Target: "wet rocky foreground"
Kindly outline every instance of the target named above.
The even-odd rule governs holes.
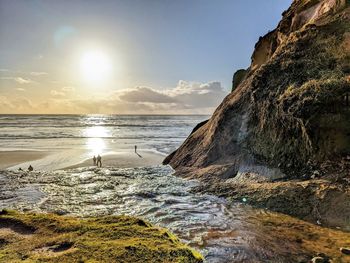
[[[330,258],[335,262],[350,262],[350,257],[341,252],[340,247],[350,247],[350,233],[314,225],[282,214],[269,212],[262,209],[255,209],[247,205],[228,201],[213,195],[193,193],[193,188],[198,187],[199,182],[192,180],[187,180],[173,176],[171,168],[164,166],[120,169],[111,167],[105,168],[79,168],[70,170],[49,172],[24,172],[0,171],[0,208],[7,208],[25,211],[51,212],[62,215],[67,214],[82,217],[109,215],[126,215],[137,216],[147,220],[154,224],[167,228],[177,235],[183,241],[192,247],[199,250],[205,257],[207,262],[307,262],[312,258],[320,254],[324,258]]]

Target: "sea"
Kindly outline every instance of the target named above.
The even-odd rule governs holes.
[[[164,154],[168,154],[177,148],[189,134],[196,124],[210,117],[206,115],[116,115],[0,115],[0,149],[5,150],[38,150],[67,149],[76,148],[81,149],[94,147],[94,143],[91,143],[91,139],[97,138],[102,140],[99,147],[106,151],[132,148],[136,145],[143,149],[150,149]]]
[[[34,163],[43,170],[54,170],[78,163],[98,154],[106,154],[124,151],[133,151],[136,144],[138,150],[154,152],[165,156],[175,150],[186,138],[190,133],[196,124],[210,117],[206,115],[0,115],[0,151],[7,151],[27,150],[32,151],[46,151],[51,153],[50,157],[46,158],[43,163]]]

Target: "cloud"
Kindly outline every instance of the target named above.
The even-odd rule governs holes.
[[[138,87],[134,89],[124,90],[117,93],[120,100],[129,102],[142,103],[159,103],[157,104],[166,103],[175,103],[180,109],[185,108],[192,109],[216,107],[228,93],[222,87],[220,82],[211,82],[207,83],[191,82],[180,80],[175,88],[170,89],[163,91],[161,91],[147,87]]]
[[[161,103],[171,103],[175,102],[175,99],[159,91],[146,87],[138,87],[134,89],[126,90],[122,91],[120,95],[119,96],[120,99],[129,102],[140,102]]]
[[[229,92],[225,91],[220,82],[209,82],[207,83],[191,82],[180,80],[175,88],[167,91],[169,95],[176,99],[178,101],[190,108],[201,108],[216,107],[223,99]]]
[[[27,79],[20,77],[16,77],[12,78],[15,79],[13,80],[20,84],[28,84],[33,83],[35,82],[29,79]]]
[[[20,84],[27,84],[34,83],[36,82],[30,79],[26,79],[21,77],[1,77],[1,79],[6,80],[12,80]]]
[[[65,95],[65,92],[55,90],[51,90],[50,94],[55,97],[65,97],[66,93]]]
[[[71,86],[65,86],[64,88],[63,86],[61,90],[64,92],[74,92],[75,90],[75,88]]]
[[[74,91],[74,87],[63,87],[57,90],[51,90],[50,93],[52,97],[38,103],[34,103],[31,101],[23,102],[23,97],[17,100],[11,99],[6,100],[7,105],[11,105],[11,112],[7,111],[0,107],[0,113],[22,113],[26,112],[37,113],[75,113],[88,114],[92,113],[119,114],[211,114],[214,110],[228,93],[223,88],[219,82],[200,83],[196,82],[179,81],[175,87],[164,90],[159,90],[148,87],[139,87],[123,90],[109,94],[103,97],[99,97],[93,96],[89,98],[84,97],[78,98],[71,96],[67,96],[68,93]],[[22,107],[16,108],[20,102]],[[26,104],[28,108],[24,110]],[[3,105],[6,105],[4,100]]]
[[[74,92],[75,90],[75,88],[70,86],[67,86],[63,87],[59,90],[51,90],[50,93],[53,97],[64,97],[70,92]]]
[[[33,76],[39,76],[48,75],[48,73],[46,72],[30,72],[29,74]]]
[[[25,91],[25,89],[23,88],[16,88],[17,91]]]
[[[23,97],[19,97],[11,99],[8,98],[4,96],[0,96],[0,112],[3,113],[10,113],[8,114],[15,113],[26,113],[31,112],[35,113],[35,107],[31,101],[27,98]]]

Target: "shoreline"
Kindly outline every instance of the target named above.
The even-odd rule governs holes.
[[[11,150],[9,151],[0,151],[0,169],[5,169],[18,165],[32,161],[34,161],[42,159],[49,155],[50,155],[51,152],[47,151],[33,150]],[[21,169],[27,169],[27,167],[25,167]]]
[[[30,164],[35,170],[42,171],[52,171],[56,170],[76,168],[93,166],[92,156],[88,158],[91,155],[88,151],[79,149],[72,149],[74,150],[58,151],[20,150],[0,151],[0,170],[8,169],[9,170],[17,170],[20,168],[26,171]],[[147,166],[160,165],[165,156],[160,153],[149,150],[144,150],[140,149],[137,154],[133,151],[120,151],[106,152],[105,154],[101,154],[102,158],[102,167],[111,166],[122,168],[133,168]]]
[[[131,151],[129,152],[122,151],[104,154],[101,155],[102,159],[102,167],[111,166],[121,168],[133,168],[147,166],[157,165],[161,164],[162,160],[163,160],[164,156],[158,153],[142,150],[137,153]],[[94,165],[91,157],[78,163],[63,168],[64,170],[76,168],[95,166]]]

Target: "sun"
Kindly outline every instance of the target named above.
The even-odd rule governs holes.
[[[108,55],[101,50],[91,50],[84,53],[83,54],[80,60],[80,69],[83,80],[91,83],[98,84],[102,83],[106,81],[111,77],[112,71],[112,64],[110,59]]]

